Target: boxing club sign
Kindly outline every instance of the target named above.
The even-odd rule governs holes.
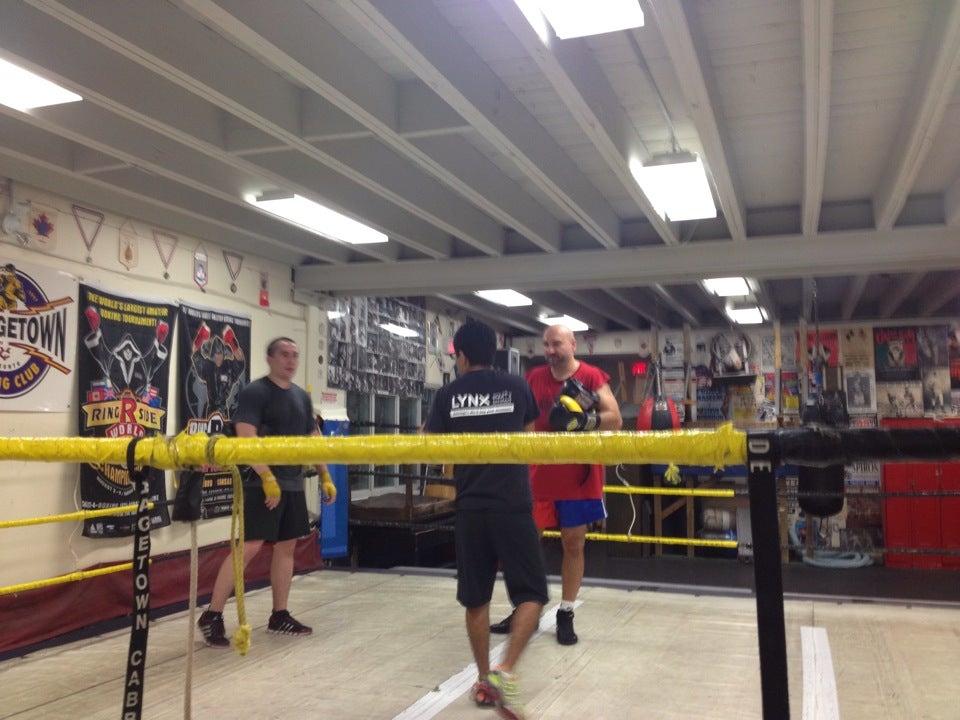
[[[173,306],[114,295],[82,284],[79,291],[79,320],[77,369],[80,393],[80,436],[85,437],[136,438],[165,433],[169,368],[168,358],[174,314]],[[122,465],[100,464],[81,464],[81,509],[107,508],[134,502],[137,493],[127,468]],[[85,520],[83,534],[89,537],[117,537],[132,535],[134,528],[135,516],[117,516]],[[156,528],[170,523],[166,505],[164,471],[151,468],[145,475],[150,488],[149,499],[157,504],[151,514],[151,525]]]
[[[65,273],[37,266],[9,262],[0,264],[0,411],[65,412],[69,411],[76,347],[76,308],[77,280]]]

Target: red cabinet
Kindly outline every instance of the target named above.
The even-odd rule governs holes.
[[[935,548],[960,549],[960,498],[923,497],[901,498],[884,498],[884,543],[886,547]],[[885,492],[938,492],[948,490],[960,490],[960,463],[890,463],[883,466],[883,488]],[[960,556],[887,553],[885,559],[887,566],[931,569],[940,568],[960,568]],[[889,428],[934,427],[935,420],[923,418],[910,419],[884,419],[883,426]],[[951,420],[949,424],[960,424],[960,420]]]

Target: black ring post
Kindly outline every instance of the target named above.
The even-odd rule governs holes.
[[[763,718],[767,720],[786,720],[790,718],[782,575],[776,486],[774,472],[779,462],[777,437],[775,433],[749,433],[747,437],[748,479],[753,551]]]

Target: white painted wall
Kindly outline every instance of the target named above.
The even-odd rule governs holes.
[[[15,238],[0,234],[0,260],[52,266],[115,293],[185,302],[249,315],[252,319],[251,377],[257,378],[267,372],[263,349],[271,338],[283,334],[300,342],[304,357],[298,383],[311,389],[318,407],[325,389],[317,360],[319,337],[326,338],[325,314],[292,301],[291,268],[261,257],[246,256],[237,283],[237,294],[231,293],[229,276],[220,247],[204,241],[209,258],[209,283],[204,293],[193,283],[193,252],[201,241],[181,235],[170,268],[171,280],[163,280],[163,267],[155,248],[150,225],[132,220],[139,235],[139,266],[129,272],[118,262],[119,225],[128,219],[108,212],[92,253],[92,264],[84,262],[87,252],[71,212],[71,200],[18,184],[15,188],[15,201],[33,200],[58,210],[57,244],[50,254],[20,247]],[[0,531],[0,584],[11,584],[60,574],[101,562],[128,560],[131,554],[131,539],[87,539],[80,536],[81,523],[61,523]],[[0,462],[0,520],[67,512],[77,509],[78,466],[68,464]],[[79,431],[76,409],[68,413],[0,412],[0,432],[5,436],[74,436]],[[152,551],[163,554],[189,547],[188,527],[182,523],[155,531]],[[200,523],[199,537],[202,545],[227,539],[230,518]],[[174,362],[170,369],[169,419],[177,419],[177,368]],[[262,309],[258,304],[260,270],[269,272],[270,309]],[[168,473],[168,497],[173,497],[172,474]],[[0,197],[0,213],[6,210],[6,200]],[[74,377],[73,395],[79,391]],[[171,423],[168,433],[177,430]]]

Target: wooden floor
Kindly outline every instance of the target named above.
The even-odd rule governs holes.
[[[323,572],[295,578],[290,606],[297,617],[315,628],[312,638],[294,639],[266,635],[264,628],[271,603],[268,589],[249,594],[247,607],[254,634],[249,656],[197,647],[193,681],[193,718],[392,720],[468,666],[471,660],[452,578],[375,573]],[[753,599],[686,595],[590,587],[583,590],[575,618],[580,644],[561,648],[547,632],[535,637],[521,665],[522,686],[530,718],[609,720],[760,719],[759,676]],[[792,717],[816,718],[803,712],[804,685],[800,627],[824,628],[829,642],[841,717],[845,720],[957,720],[960,716],[960,609],[789,601],[786,608]],[[0,664],[0,718],[94,719],[119,717],[128,634],[117,632]],[[185,612],[154,622],[150,633],[144,718],[182,718],[187,622]],[[492,711],[477,709],[462,694],[437,713],[407,712],[403,720],[494,718]],[[499,582],[492,611],[496,619],[509,608]],[[230,604],[226,612],[228,634],[235,624],[235,608]]]

